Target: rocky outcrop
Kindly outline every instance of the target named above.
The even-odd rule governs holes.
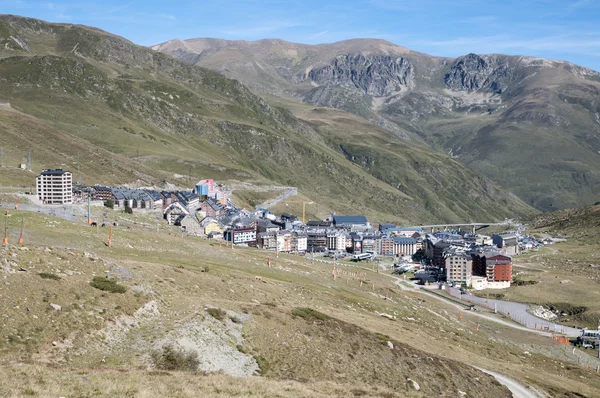
[[[406,58],[383,55],[367,56],[360,54],[348,54],[338,56],[328,65],[312,69],[307,73],[301,75],[299,80],[309,79],[319,85],[332,84],[350,86],[359,89],[362,93],[376,97],[388,96],[409,86],[413,79],[414,69],[410,61]]]
[[[501,62],[496,56],[486,55],[482,56],[471,53],[455,60],[451,67],[449,72],[445,75],[444,80],[445,84],[452,89],[457,90],[463,90],[476,91],[482,89],[498,94],[502,94],[508,85],[501,81],[506,78],[511,78],[514,73],[513,69],[506,63]]]

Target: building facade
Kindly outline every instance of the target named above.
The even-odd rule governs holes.
[[[253,228],[236,228],[229,231],[230,241],[234,244],[239,245],[252,246],[256,246],[256,229],[252,227]]]
[[[393,242],[393,254],[397,256],[412,256],[416,251],[416,240],[412,238],[406,237],[396,237]]]
[[[446,272],[447,281],[463,282],[470,284],[472,276],[472,266],[473,262],[471,256],[467,254],[461,253],[454,253],[448,255],[445,260]]]
[[[56,169],[54,170],[43,170],[41,174],[36,178],[37,196],[40,201],[46,204],[73,204],[72,189],[72,173],[61,169]]]
[[[346,252],[346,234],[342,231],[329,231],[326,236],[327,238],[327,248],[329,251],[342,252]]]

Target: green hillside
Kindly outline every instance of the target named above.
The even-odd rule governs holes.
[[[5,166],[13,167],[22,162],[31,150],[33,171],[60,166],[75,170],[79,153],[84,183],[155,185],[165,183],[188,187],[200,177],[295,186],[325,209],[349,214],[365,213],[375,221],[391,221],[499,219],[532,212],[530,208],[510,194],[502,192],[486,179],[468,171],[450,158],[402,144],[400,139],[387,132],[388,149],[379,157],[377,146],[369,148],[371,155],[386,162],[357,168],[350,155],[331,143],[333,139],[343,140],[353,134],[352,128],[336,136],[327,135],[299,120],[289,111],[268,104],[237,82],[209,70],[190,65],[93,28],[44,22],[15,16],[1,16],[0,21],[0,102],[11,104],[0,107],[0,126],[8,133],[0,136]],[[6,168],[1,171],[3,184],[31,185],[33,174]],[[462,185],[468,187],[459,199],[445,191]],[[452,187],[444,183],[444,175],[452,169]],[[346,146],[359,157],[365,148]],[[404,189],[398,188],[398,182],[407,185]]]
[[[600,194],[600,73],[592,70],[565,62],[522,56],[468,54],[455,59],[436,57],[416,52],[383,40],[355,39],[328,44],[308,45],[268,39],[251,42],[201,39],[174,40],[152,47],[183,60],[216,70],[241,81],[256,92],[351,112],[417,145],[424,144],[453,158],[515,194],[531,206],[541,210],[551,210],[589,205],[597,201]]]

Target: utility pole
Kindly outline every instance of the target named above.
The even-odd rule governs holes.
[[[3,242],[3,244],[7,245],[8,243],[8,225],[7,223],[8,217],[5,217],[5,232]]]
[[[22,217],[22,223],[20,237],[18,241],[18,244],[24,245],[24,217]]]
[[[91,193],[88,189],[88,198],[87,196],[88,202],[88,224],[91,225],[93,221],[92,222],[91,211]]]
[[[82,185],[82,178],[80,166],[80,152],[78,152],[78,169],[79,179],[78,184]]]

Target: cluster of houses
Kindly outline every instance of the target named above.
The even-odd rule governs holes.
[[[227,191],[210,179],[199,181],[191,191],[162,191],[98,186],[73,189],[71,173],[59,169],[43,171],[37,179],[37,194],[46,203],[71,203],[74,197],[88,196],[118,209],[161,210],[169,224],[180,226],[187,234],[227,240],[233,244],[289,253],[318,253],[331,255],[362,254],[400,258],[407,261],[421,261],[429,271],[420,274],[423,279],[464,284],[475,289],[509,287],[512,280],[512,256],[518,255],[520,251],[551,243],[515,233],[509,233],[487,236],[455,231],[427,234],[419,227],[399,227],[393,224],[380,224],[376,230],[364,216],[342,216],[334,215],[324,220],[310,221],[305,225],[295,216],[287,213],[277,216],[265,209],[250,211],[238,208],[231,202]]]
[[[522,250],[526,250],[543,244],[530,237],[522,237],[516,233],[506,233],[489,236],[453,231],[426,235],[423,246],[423,253],[428,264],[434,271],[430,273],[423,273],[423,279],[430,282],[444,280],[449,283],[457,283],[477,290],[488,289],[501,289],[509,287],[512,281],[512,256],[518,255]]]

